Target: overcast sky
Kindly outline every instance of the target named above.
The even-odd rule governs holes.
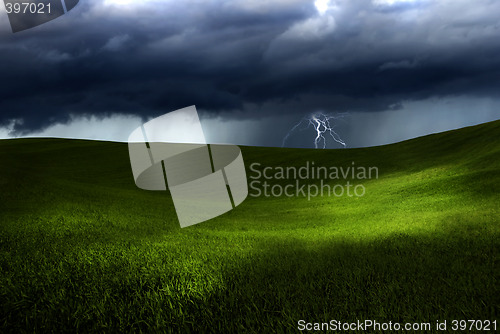
[[[178,1],[80,0],[79,4],[64,16],[32,29],[13,34],[4,8],[0,8],[0,138],[44,135],[125,141],[132,130],[146,120],[189,105],[196,105],[202,117],[205,132],[209,140],[239,144],[280,146],[287,131],[312,112],[348,113],[338,124],[336,130],[349,147],[380,145],[434,132],[500,119],[500,4],[498,0],[276,0]],[[286,142],[288,146],[311,147],[315,132],[310,128],[295,131]]]

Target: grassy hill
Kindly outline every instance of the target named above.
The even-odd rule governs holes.
[[[319,150],[241,147],[247,167],[256,162],[264,166],[302,166],[314,160],[316,166],[376,166],[380,178],[369,180],[347,180],[365,187],[365,196],[317,197],[250,197],[234,210],[212,220],[184,229],[180,229],[169,192],[144,191],[136,188],[132,178],[126,143],[55,139],[0,140],[0,332],[44,332],[133,331],[288,332],[297,330],[300,319],[310,322],[328,322],[333,319],[345,322],[370,319],[380,322],[434,322],[454,319],[497,320],[499,311],[500,193],[500,120],[385,146],[359,149]],[[289,180],[271,181],[284,186]],[[332,185],[346,180],[329,180]]]

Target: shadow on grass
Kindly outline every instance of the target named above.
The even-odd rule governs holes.
[[[263,329],[269,326],[286,330],[295,328],[299,319],[319,322],[332,320],[351,321],[369,319],[404,322],[419,321],[434,321],[440,319],[494,319],[498,311],[498,291],[495,261],[498,257],[498,242],[490,236],[482,236],[474,240],[461,236],[443,235],[435,237],[412,237],[403,234],[365,244],[338,243],[333,240],[318,246],[307,245],[295,242],[288,244],[275,244],[266,248],[261,255],[227,270],[225,278],[227,291],[232,292],[225,296],[211,296],[210,304],[220,306],[220,317],[226,326],[235,330],[242,324]]]
[[[433,236],[412,236],[401,234],[365,243],[330,240],[317,244],[297,240],[261,239],[250,253],[236,252],[218,258],[194,253],[181,259],[178,263],[165,263],[164,250],[154,248],[118,249],[100,254],[86,262],[81,259],[53,258],[47,263],[17,263],[15,259],[2,258],[2,271],[18,270],[1,287],[2,310],[0,326],[2,332],[65,331],[146,331],[182,332],[186,331],[237,332],[293,331],[297,329],[297,321],[326,322],[332,319],[347,321],[371,319],[379,321],[416,322],[461,319],[494,319],[498,314],[498,265],[499,243],[497,234],[487,234],[473,226],[456,229],[456,224],[450,223],[440,233]]]

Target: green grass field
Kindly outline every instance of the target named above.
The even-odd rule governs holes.
[[[308,322],[349,321],[371,319],[381,322],[432,322],[457,319],[499,320],[500,186],[500,120],[385,146],[360,149],[318,150],[241,147],[246,165],[257,162],[265,166],[302,166],[309,160],[319,166],[377,166],[380,179],[365,181],[366,193],[363,197],[315,197],[309,201],[302,197],[250,197],[236,209],[209,221],[183,229],[179,228],[170,193],[139,190],[133,182],[126,143],[54,139],[20,139],[0,141],[0,332],[294,332],[300,319]]]

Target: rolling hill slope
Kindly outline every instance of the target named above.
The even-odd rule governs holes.
[[[309,322],[350,321],[372,319],[381,322],[430,322],[458,319],[495,320],[499,312],[500,134],[500,121],[427,136],[391,145],[361,149],[323,150],[241,147],[249,176],[256,176],[249,166],[270,167],[300,167],[310,163],[326,167],[373,166],[378,168],[378,178],[367,180],[327,180],[328,185],[351,183],[365,187],[364,196],[292,196],[249,197],[236,209],[209,221],[180,230],[169,193],[144,191],[136,188],[132,178],[126,143],[55,139],[20,139],[0,141],[0,326],[1,332],[38,331],[163,331],[256,332],[297,330],[299,319]],[[284,186],[297,180],[269,180],[273,184]],[[304,180],[309,184],[319,185],[321,180]]]

